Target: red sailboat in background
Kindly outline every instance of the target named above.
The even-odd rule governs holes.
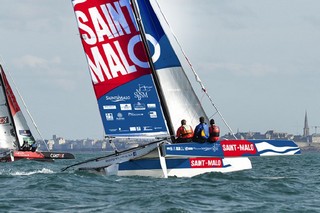
[[[22,159],[39,160],[66,159],[74,159],[73,155],[69,153],[45,152],[36,151],[38,146],[36,141],[32,134],[27,122],[21,110],[14,94],[11,88],[7,78],[1,65],[0,66],[0,151],[0,162],[9,162],[18,160]]]

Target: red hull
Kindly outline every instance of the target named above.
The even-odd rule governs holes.
[[[24,151],[14,151],[13,155],[15,160],[24,159],[43,159],[46,157],[40,152]]]
[[[42,152],[22,151],[13,151],[13,157],[14,161],[20,160],[22,159],[46,161],[51,161],[57,159],[73,159],[75,158],[73,154],[69,153],[59,152],[52,152],[46,151]],[[5,152],[1,158],[0,156],[0,162],[10,162],[12,161],[11,156],[9,151],[7,154]]]

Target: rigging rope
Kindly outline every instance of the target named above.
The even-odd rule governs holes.
[[[32,116],[23,98],[18,89],[17,84],[16,86],[15,82],[12,77],[10,72],[8,71],[5,72],[9,75],[10,79],[12,82],[14,86],[16,91],[17,91],[18,95],[24,106],[28,115],[32,122],[39,135],[47,150],[48,152],[49,150],[49,149],[46,143],[45,142],[44,138],[42,136],[42,134],[41,134],[39,129],[35,122],[35,121]],[[1,56],[1,60],[4,62],[2,58]]]
[[[156,3],[160,12],[164,19],[172,34],[176,42],[180,49],[180,50],[185,58],[185,59],[189,65],[193,73],[196,80],[199,84],[200,85],[202,90],[205,94],[211,103],[211,104],[219,115],[224,123],[227,127],[235,139],[237,139],[234,133],[231,128],[226,121],[217,107],[214,103],[211,97],[208,93],[205,87],[200,78],[193,67],[193,66],[188,58],[185,53],[181,45],[173,31],[166,17],[162,11],[158,1],[156,1]]]

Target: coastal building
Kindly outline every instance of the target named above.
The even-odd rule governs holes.
[[[307,110],[305,113],[304,125],[303,132],[303,137],[308,137],[310,135],[308,121],[307,114]]]
[[[221,140],[226,139],[234,139],[234,135],[238,139],[258,139],[262,140],[267,139],[274,139],[293,140],[303,146],[309,146],[316,145],[320,147],[320,134],[317,133],[317,129],[319,126],[310,126],[315,128],[315,133],[310,134],[307,111],[305,111],[303,131],[303,135],[295,135],[284,132],[278,132],[274,130],[269,130],[263,134],[264,133],[250,131],[248,132],[240,132],[239,129],[235,135],[228,133],[220,137]],[[62,151],[114,151],[110,144],[108,140],[104,139],[93,139],[67,140],[62,137],[58,137],[57,135],[53,135],[52,139],[47,140],[47,145],[49,150]],[[133,144],[129,143],[125,140],[118,139],[114,139],[114,142],[116,142],[118,150],[123,150],[131,147],[138,146],[141,142],[141,144],[146,141],[142,140],[135,140]],[[37,142],[40,144],[42,142]]]
[[[313,134],[312,133],[311,138],[312,143],[316,143],[320,144],[320,134]]]

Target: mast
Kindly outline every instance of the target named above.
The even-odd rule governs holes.
[[[152,76],[155,82],[155,85],[159,95],[160,103],[162,107],[163,112],[166,119],[167,124],[169,131],[171,139],[173,142],[175,139],[175,134],[173,125],[170,116],[166,103],[163,92],[161,87],[159,78],[156,72],[152,59],[150,52],[149,47],[143,26],[141,22],[142,20],[139,14],[137,6],[135,0],[130,0],[131,3],[133,7],[133,11],[136,18],[136,19],[142,40],[144,49],[145,49],[150,67],[152,71]]]
[[[2,67],[2,65],[0,65],[0,77],[1,75],[0,80],[1,85],[3,85],[3,90],[6,102],[7,107],[9,112],[9,114],[13,127],[14,132],[14,136],[16,140],[16,144],[18,148],[19,151],[20,149],[20,145],[19,140],[18,138],[16,129],[15,124],[12,113],[9,103],[9,102],[6,90],[7,90],[6,85],[4,83],[3,77],[4,71]],[[10,134],[12,134],[11,132],[10,130]]]

